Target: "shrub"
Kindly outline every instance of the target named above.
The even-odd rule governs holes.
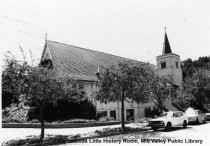
[[[61,123],[84,123],[97,122],[96,120],[80,119],[72,119],[70,120],[66,120]]]
[[[154,107],[151,111],[151,117],[161,116],[159,115],[163,112],[161,110],[156,107]]]
[[[71,119],[96,119],[96,110],[94,106],[91,102],[87,100],[79,102],[80,103],[75,103],[63,100],[61,100],[55,105],[51,104],[47,106],[46,110],[45,111],[45,119],[50,122],[55,121],[59,121],[57,120],[63,121]],[[53,114],[50,113],[54,112],[53,113]]]
[[[76,139],[81,137],[81,135],[79,134],[77,134],[71,137],[74,139]]]
[[[25,118],[16,116],[12,117],[10,117],[4,118],[2,119],[2,123],[25,123],[26,122]]]
[[[38,119],[34,119],[29,121],[27,122],[29,123],[40,123]]]
[[[18,99],[13,95],[14,94],[3,90],[2,91],[2,109],[3,109],[7,107],[11,105],[9,104],[18,103]]]
[[[26,109],[19,105],[15,104],[11,104],[11,105],[3,110],[2,111],[2,122],[5,123],[22,123],[26,122],[26,115],[28,110],[26,107]]]

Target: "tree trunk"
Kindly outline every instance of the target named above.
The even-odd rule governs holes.
[[[40,116],[41,126],[41,130],[40,141],[43,142],[44,136],[44,111],[41,107],[40,110]]]
[[[124,93],[122,93],[121,106],[121,120],[122,130],[125,131],[125,124],[124,111]]]

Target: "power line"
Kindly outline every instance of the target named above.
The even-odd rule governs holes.
[[[25,22],[21,20],[15,19],[7,16],[3,16],[3,18],[11,21],[17,22],[22,24],[27,25],[33,26],[39,28],[43,30],[44,30],[46,29],[42,27],[37,25]]]
[[[18,29],[8,26],[7,26],[0,24],[0,26],[1,26],[8,29],[16,31],[22,33],[32,36],[43,39],[44,39],[46,38],[39,35],[34,34],[30,32],[25,31]]]

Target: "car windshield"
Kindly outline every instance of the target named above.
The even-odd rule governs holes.
[[[160,117],[172,117],[173,116],[173,112],[164,112],[160,114]]]

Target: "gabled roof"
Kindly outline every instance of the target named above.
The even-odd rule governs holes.
[[[92,81],[97,81],[97,77],[96,75],[99,66],[109,66],[115,64],[116,64],[127,59],[128,58],[125,58],[109,54],[91,50],[74,46],[53,41],[47,40],[43,51],[42,58],[42,62],[45,58],[43,57],[47,55],[44,55],[47,50],[49,51],[53,66],[56,70],[66,73],[67,73],[78,79]]]
[[[165,34],[163,47],[163,50],[162,55],[172,53],[169,41],[167,35],[166,31]]]

